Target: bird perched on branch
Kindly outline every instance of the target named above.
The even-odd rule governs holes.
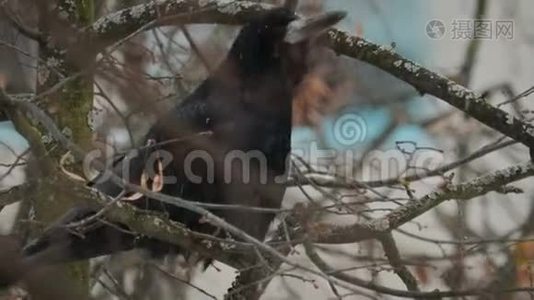
[[[243,27],[222,64],[180,105],[160,118],[147,134],[145,146],[132,155],[123,156],[114,163],[113,172],[127,181],[150,190],[196,202],[274,209],[260,212],[226,207],[209,210],[257,239],[264,239],[276,210],[280,208],[285,191],[284,180],[287,172],[291,141],[292,100],[296,89],[307,72],[307,54],[318,36],[344,17],[344,13],[336,12],[327,13],[308,19],[299,19],[290,9],[277,7]],[[154,253],[180,252],[187,251],[149,238],[139,238],[120,229],[122,224],[105,225],[94,218],[83,235],[74,234],[63,225],[95,216],[96,210],[87,208],[75,208],[38,238],[25,248],[26,255],[34,261],[45,260],[51,262],[79,260],[135,248],[144,248]],[[200,215],[180,207],[149,198],[139,193],[126,193],[123,187],[107,177],[105,172],[92,182],[92,187],[114,198],[129,202],[140,208],[165,212],[171,220],[180,222],[194,230],[210,234],[223,234],[220,229],[202,219]]]

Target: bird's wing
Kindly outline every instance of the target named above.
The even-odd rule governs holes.
[[[52,225],[37,239],[25,246],[24,253],[34,263],[55,263],[61,261],[69,261],[94,257],[134,248],[143,242],[137,237],[127,233],[114,225],[113,226],[94,220],[88,224],[90,229],[80,234],[73,233],[73,229],[65,226],[89,218],[95,214],[94,208],[76,207],[65,214],[62,218]],[[162,134],[159,138],[163,139],[167,136],[177,138],[204,131],[210,128],[209,120],[210,116],[207,103],[205,99],[210,92],[209,83],[205,82],[199,88],[178,106],[160,119],[152,128],[151,132],[147,135],[147,139],[156,138],[155,132]],[[110,171],[132,183],[140,185],[147,156],[159,148],[152,145],[146,145],[133,152],[117,156],[112,161]],[[87,185],[113,198],[119,196],[125,190],[103,172]],[[169,246],[155,240],[145,238],[148,247],[162,249]],[[141,201],[146,198],[125,194],[124,199],[133,199]],[[165,134],[165,126],[172,128],[171,132]],[[166,142],[159,139],[156,143]]]

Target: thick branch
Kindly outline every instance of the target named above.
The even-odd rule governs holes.
[[[158,0],[130,7],[110,14],[96,21],[88,30],[96,34],[99,39],[110,41],[116,41],[121,39],[148,25],[161,25],[195,23],[213,23],[232,24],[239,25],[258,17],[260,13],[273,6],[264,4],[245,1],[223,0]]]
[[[78,199],[83,201],[88,205],[96,208],[104,206],[104,217],[111,222],[126,225],[132,232],[132,234],[138,234],[158,239],[188,250],[197,252],[207,257],[214,258],[235,268],[241,268],[246,266],[251,253],[252,247],[235,241],[231,241],[210,236],[191,231],[182,224],[173,221],[162,215],[138,209],[131,205],[120,202],[110,205],[104,196],[99,195],[95,192],[91,192],[87,189],[82,187],[76,187],[72,189],[78,197]]]
[[[407,287],[409,291],[413,291],[417,292],[419,289],[416,278],[412,275],[408,268],[402,262],[401,256],[395,241],[391,233],[389,233],[379,238],[379,239],[390,264],[394,269],[395,272]]]
[[[450,104],[488,126],[517,141],[522,143],[530,148],[534,148],[534,127],[500,109],[489,104],[485,99],[475,92],[443,76],[431,71],[412,61],[403,57],[386,47],[371,43],[362,38],[353,36],[343,31],[333,29],[328,32],[331,47],[339,53],[366,62],[387,72],[411,85],[422,94],[430,94]]]

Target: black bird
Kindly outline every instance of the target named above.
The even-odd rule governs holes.
[[[291,139],[292,98],[298,85],[308,70],[306,60],[311,44],[320,34],[343,18],[344,14],[339,12],[327,13],[311,19],[300,19],[289,9],[277,7],[243,27],[223,63],[187,99],[160,119],[151,129],[145,138],[146,144],[133,155],[124,156],[115,163],[114,172],[128,181],[162,193],[204,203],[228,204],[279,209],[286,189],[282,183],[287,173]],[[30,260],[54,262],[84,259],[134,248],[144,248],[156,254],[163,254],[172,251],[187,251],[152,239],[139,239],[112,226],[96,222],[82,237],[68,231],[62,225],[91,216],[96,211],[86,208],[75,208],[25,249],[25,254]],[[100,175],[91,186],[113,197],[121,196],[140,208],[166,212],[170,219],[178,221],[195,230],[206,233],[216,233],[217,229],[203,222],[198,214],[137,194],[122,194],[123,188]],[[254,212],[232,209],[211,209],[215,214],[260,240],[264,238],[275,213]]]

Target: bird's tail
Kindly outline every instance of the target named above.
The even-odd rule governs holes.
[[[88,259],[138,248],[147,250],[152,257],[160,257],[168,253],[177,253],[182,252],[175,246],[168,243],[136,234],[130,231],[126,227],[119,224],[110,223],[94,217],[96,212],[90,208],[74,208],[60,220],[43,233],[40,237],[26,245],[23,250],[23,254],[28,264],[35,265],[50,265]]]
[[[33,273],[50,266],[61,263],[87,259],[133,248],[134,237],[114,226],[96,222],[85,223],[84,230],[80,230],[70,225],[78,222],[82,222],[95,214],[93,210],[82,208],[72,210],[38,237],[20,250],[20,246],[14,246],[14,239],[9,240],[2,236],[2,249],[0,249],[0,287],[4,287],[29,277]]]
[[[91,217],[95,214],[94,210],[87,208],[74,208],[62,218],[48,229],[38,238],[27,245],[23,250],[23,254],[30,263],[35,264],[53,264],[86,259],[132,249],[134,246],[135,236],[129,233],[119,225],[104,223],[97,219],[91,220]]]

